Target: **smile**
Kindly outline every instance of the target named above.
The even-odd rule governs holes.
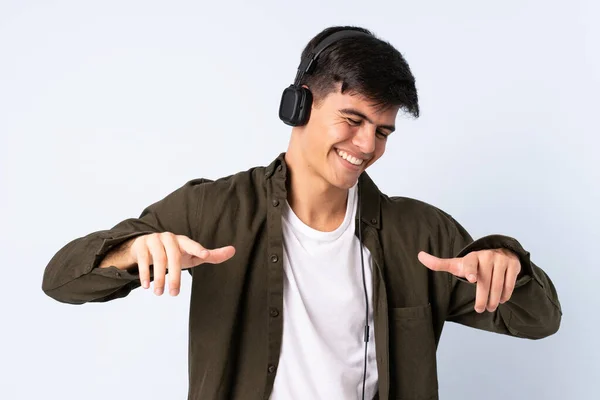
[[[364,160],[362,159],[357,158],[349,154],[342,150],[336,149],[338,155],[345,160],[354,165],[359,166],[363,164]]]

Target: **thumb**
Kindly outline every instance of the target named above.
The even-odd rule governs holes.
[[[462,269],[462,265],[461,258],[452,258],[446,259],[437,257],[421,250],[418,255],[419,261],[428,268],[434,271],[442,271],[451,273],[454,275],[460,275]]]

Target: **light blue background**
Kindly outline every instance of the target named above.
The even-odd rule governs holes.
[[[70,240],[140,214],[141,210],[195,177],[215,178],[269,162],[286,149],[290,129],[277,119],[281,91],[293,81],[302,48],[311,37],[327,26],[341,24],[364,25],[404,53],[417,79],[422,115],[418,120],[400,116],[384,157],[368,171],[385,193],[422,199],[449,212],[477,238],[494,232],[516,237],[555,282],[564,310],[563,324],[558,334],[542,341],[519,340],[447,323],[438,352],[441,399],[590,399],[600,377],[596,339],[598,330],[599,156],[600,31],[598,2],[591,1],[301,1],[202,2],[198,1],[5,1],[0,2],[0,138],[1,220],[0,239],[3,280],[1,291],[0,396],[7,399],[184,399],[187,392],[187,326],[190,279],[186,274],[180,297],[157,296],[139,289],[125,299],[104,304],[69,306],[53,301],[40,290],[43,271],[51,256]]]

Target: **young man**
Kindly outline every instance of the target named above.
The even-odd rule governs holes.
[[[288,149],[266,167],[258,167],[216,180],[195,179],[144,210],[139,218],[126,219],[111,229],[92,233],[69,243],[52,258],[44,273],[43,290],[56,300],[68,303],[102,302],[124,297],[134,288],[154,286],[154,292],[160,296],[167,287],[173,296],[179,292],[181,271],[187,269],[192,276],[189,340],[189,399],[437,399],[436,349],[445,320],[485,330],[532,339],[543,338],[558,331],[562,313],[553,283],[515,239],[495,234],[474,241],[463,227],[448,214],[431,205],[406,197],[390,197],[380,192],[365,170],[383,155],[399,109],[418,116],[419,111],[414,79],[406,62],[395,48],[361,28],[331,27],[318,34],[305,48],[295,84],[283,93],[280,117],[293,127]]]

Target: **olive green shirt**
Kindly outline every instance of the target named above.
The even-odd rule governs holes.
[[[194,179],[144,210],[139,217],[125,220],[108,230],[99,231],[71,241],[56,253],[45,269],[42,287],[45,293],[58,301],[73,304],[108,301],[123,297],[141,285],[135,269],[124,271],[115,267],[97,268],[108,250],[135,236],[164,231],[187,236],[208,248],[232,245],[236,248],[236,256],[221,264],[205,264],[189,269],[192,278],[189,326],[189,400],[230,399],[268,399],[271,393],[280,355],[283,321],[283,265],[282,207],[287,197],[286,181],[289,175],[283,153],[268,166],[255,168],[216,180]],[[555,333],[560,325],[562,312],[555,288],[547,274],[530,260],[530,255],[515,239],[502,235],[490,235],[474,241],[469,234],[452,216],[429,204],[405,197],[391,197],[381,192],[365,172],[359,177],[361,220],[362,238],[373,259],[372,288],[379,398],[413,400],[438,399],[436,351],[444,323],[449,321],[484,330],[523,338],[538,339]],[[431,271],[419,262],[417,255],[421,250],[442,258],[459,257],[473,251],[505,247],[518,255],[522,268],[511,299],[492,312],[477,313],[474,309],[476,285],[448,273]]]

